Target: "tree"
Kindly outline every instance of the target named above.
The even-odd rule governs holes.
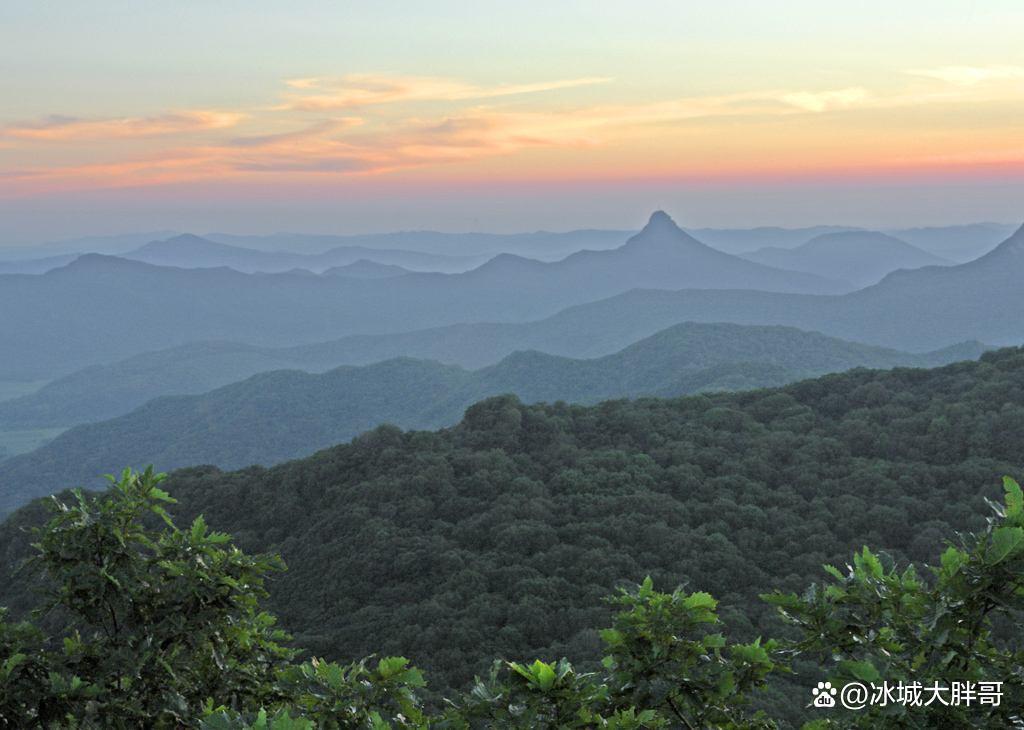
[[[126,470],[103,497],[86,497],[77,491],[69,503],[53,498],[54,516],[38,533],[36,561],[53,589],[40,613],[57,611],[65,627],[58,652],[37,644],[31,652],[17,651],[27,657],[7,675],[6,682],[27,682],[35,673],[36,661],[48,666],[49,693],[28,693],[17,717],[27,724],[67,715],[96,726],[179,727],[197,717],[209,697],[240,708],[278,700],[277,690],[264,681],[268,671],[284,666],[294,653],[281,644],[288,636],[274,628],[275,618],[259,610],[259,600],[266,595],[262,582],[267,574],[284,568],[278,557],[246,555],[230,544],[228,535],[209,531],[201,516],[186,530],[177,529],[164,508],[175,501],[158,486],[163,477],[149,469],[139,475]],[[15,646],[28,644],[24,629],[14,628]]]

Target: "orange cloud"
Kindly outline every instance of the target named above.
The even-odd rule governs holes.
[[[973,127],[935,121],[932,137],[921,133],[914,108],[925,104],[945,105],[938,119],[951,119],[945,112],[980,102],[999,104],[1000,119],[1012,119],[1016,99],[1001,83],[955,83],[952,79],[982,78],[985,74],[944,73],[950,85],[923,89],[919,86],[884,95],[861,87],[759,90],[717,95],[680,97],[633,104],[596,104],[571,106],[487,104],[488,100],[605,82],[603,78],[483,86],[446,78],[367,75],[289,80],[285,105],[246,111],[188,111],[157,116],[92,119],[57,117],[0,128],[0,151],[7,171],[0,175],[5,191],[156,185],[203,180],[271,179],[282,180],[311,175],[357,176],[451,166],[437,177],[480,174],[472,164],[499,157],[514,158],[488,168],[490,175],[522,170],[549,177],[557,165],[609,175],[676,169],[757,173],[791,167],[840,170],[905,155],[900,164],[934,165],[943,154],[962,155],[979,163],[1015,159],[1008,146],[979,135]],[[206,131],[201,140],[177,140],[174,147],[142,145],[60,147],[47,159],[34,144],[41,141],[75,142],[192,134]],[[387,113],[323,118],[311,123],[307,112],[388,105]],[[441,114],[415,116],[403,102],[440,101]],[[998,67],[985,78],[1005,82],[1012,67]],[[562,150],[565,154],[532,154],[539,149]],[[244,119],[244,135],[236,129]],[[1009,137],[1005,128],[995,136]]]
[[[54,115],[39,121],[11,125],[0,128],[0,136],[30,141],[69,141],[103,139],[118,139],[180,134],[229,128],[238,124],[247,115],[237,112],[213,111],[187,111],[152,117],[130,117],[106,119],[82,119],[74,117]]]

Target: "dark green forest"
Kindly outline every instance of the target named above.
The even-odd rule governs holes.
[[[496,397],[471,406],[458,426],[437,432],[406,432],[386,426],[310,457],[268,469],[255,467],[229,473],[207,467],[175,471],[163,486],[178,499],[172,513],[186,522],[200,514],[247,551],[280,553],[290,569],[269,579],[266,606],[311,654],[341,661],[374,653],[405,656],[425,673],[437,698],[486,675],[494,657],[570,658],[580,671],[595,671],[606,649],[598,630],[614,618],[606,596],[649,575],[658,588],[708,591],[720,601],[720,617],[738,642],[780,634],[777,612],[759,597],[768,590],[803,591],[825,564],[843,565],[864,543],[879,549],[890,563],[933,561],[937,550],[959,530],[983,531],[1002,474],[1020,477],[1024,431],[1024,349],[1005,349],[938,369],[857,370],[767,390],[603,403],[596,406],[524,405],[514,397]],[[43,507],[38,504],[17,513],[0,529],[0,600],[17,618],[37,603],[38,581],[29,570],[12,571],[32,552],[23,527],[43,522]],[[807,688],[802,675],[773,683],[758,701],[791,721],[800,714],[793,693]]]

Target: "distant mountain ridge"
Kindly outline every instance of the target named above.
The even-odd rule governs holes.
[[[316,254],[305,254],[282,251],[272,252],[239,247],[214,241],[190,234],[184,234],[160,241],[154,241],[127,253],[122,257],[159,266],[171,266],[181,268],[205,268],[228,267],[244,273],[280,273],[295,269],[305,269],[316,273],[353,264],[358,261],[368,261],[381,265],[398,266],[410,270],[456,273],[470,269],[482,262],[481,256],[450,256],[392,249],[372,249],[358,246],[340,247]]]
[[[410,270],[396,265],[383,264],[367,259],[359,259],[353,263],[328,269],[321,273],[328,276],[343,276],[367,279],[376,279],[389,278],[414,273]]]
[[[436,361],[471,369],[487,368],[519,352],[545,352],[561,358],[600,358],[630,346],[637,337],[644,339],[662,327],[667,332],[678,332],[675,323],[655,323],[655,330],[633,332],[613,329],[604,340],[587,331],[570,310],[566,324],[562,324],[563,314],[541,322],[518,325],[459,325],[392,336],[357,336],[300,347],[271,348],[228,342],[198,342],[141,354],[113,364],[92,366],[53,381],[29,395],[0,402],[0,432],[72,426],[117,417],[160,395],[199,394],[270,370],[297,369],[317,374],[343,365],[361,366],[399,357]],[[967,342],[927,355],[908,355],[898,360],[892,351],[882,350],[878,360],[867,359],[871,347],[849,344],[865,366],[900,364],[927,366],[976,357],[986,348],[978,342]],[[743,326],[720,324],[692,325],[690,333],[698,347],[705,348],[713,332],[743,335]],[[719,336],[714,339],[716,351],[726,353],[749,345],[733,344]],[[581,333],[589,346],[562,334],[563,327]],[[821,364],[808,372],[816,372],[827,365]],[[840,340],[833,341],[830,348],[835,351]],[[723,356],[715,364],[730,361]]]
[[[930,265],[947,265],[951,263],[887,234],[865,231],[847,231],[820,235],[801,245],[791,249],[768,247],[744,254],[745,258],[769,265],[834,278],[843,278],[858,286],[867,286],[878,282],[887,274],[898,269],[912,269]]]
[[[768,247],[789,249],[797,247],[823,234],[865,230],[857,227],[820,225],[800,228],[788,228],[765,226],[746,229],[724,229],[708,228],[690,229],[690,233],[697,238],[718,249],[730,253],[741,255],[760,249]]]
[[[864,290],[837,297],[799,295],[746,291],[654,290],[640,289],[577,305],[525,322],[501,322],[492,309],[475,312],[478,323],[427,325],[418,330],[412,318],[402,320],[406,330],[337,336],[324,328],[308,335],[309,344],[296,345],[302,357],[321,363],[367,363],[407,354],[476,368],[493,363],[517,349],[533,349],[574,357],[596,357],[618,350],[635,340],[682,321],[781,324],[820,332],[850,340],[915,351],[941,348],[967,340],[980,340],[995,346],[1024,343],[1024,326],[1018,313],[1024,310],[1024,297],[1017,284],[1024,276],[1024,265],[1017,256],[1000,254],[1019,246],[1020,230],[989,255],[974,263],[899,272]],[[314,304],[321,277],[309,282],[293,275],[300,288],[252,329],[235,325],[235,336],[251,336],[258,344],[264,331],[279,327],[306,334],[308,324],[301,317],[278,325],[275,318],[282,307],[296,312],[296,301],[309,302],[309,317],[319,325],[330,308]],[[140,331],[136,352],[177,345],[173,326],[153,333],[142,324],[117,331]],[[77,349],[79,361],[97,344],[94,336],[75,344],[85,326],[68,328],[59,352],[40,361],[49,364]],[[9,378],[34,379],[36,370],[22,348],[12,346],[6,365]],[[138,286],[140,308],[146,308],[149,290],[137,276],[120,283],[116,276],[108,282],[95,282],[98,293]],[[95,347],[92,362],[114,361],[136,353],[117,349],[124,338],[118,337],[113,346]],[[197,328],[186,322],[189,338],[214,339],[220,335],[202,320]],[[224,276],[208,272],[202,275],[236,288],[250,281],[238,273]],[[278,296],[277,287],[261,294],[254,290],[252,309],[259,311]],[[53,325],[49,317],[38,328],[23,335],[27,350],[40,347],[37,332]],[[69,287],[59,277],[54,284],[58,299]],[[16,295],[11,306],[28,307],[28,296]],[[8,280],[0,279],[0,298],[13,289]],[[50,299],[39,299],[36,309],[54,306]],[[78,312],[73,307],[64,318],[76,323]],[[17,336],[7,333],[5,342],[17,343]],[[47,277],[12,277],[17,282]],[[0,332],[12,324],[0,320]],[[162,278],[174,270],[157,270]],[[265,340],[263,346],[282,346]],[[22,370],[14,369],[20,357]]]
[[[547,263],[507,254],[496,257],[466,275],[481,281],[499,283],[512,274],[530,277],[521,283],[527,290],[553,287],[595,291],[632,288],[630,284],[656,288],[729,288],[777,291],[831,292],[849,290],[849,284],[801,273],[790,272],[748,261],[707,246],[685,232],[664,211],[655,211],[644,228],[616,249],[595,251],[585,250],[574,253],[559,261]]]
[[[420,230],[370,234],[346,234],[342,235],[282,233],[254,236],[214,233],[204,235],[210,240],[262,250],[286,250],[305,253],[321,253],[335,247],[364,247],[373,250],[387,248],[453,256],[475,256],[490,257],[504,253],[545,260],[556,260],[579,250],[615,248],[638,231],[634,230],[614,230],[581,229],[562,232],[541,231],[517,233],[450,233]]]
[[[395,249],[432,254],[487,257],[505,253],[552,261],[583,249],[596,250],[615,248],[638,231],[581,229],[572,231],[498,234],[488,233],[447,233],[431,231],[403,231],[391,233],[342,235],[282,233],[263,235],[208,233],[200,237],[214,242],[271,253],[318,254],[337,247],[363,247],[374,250]],[[123,255],[149,242],[169,239],[181,233],[165,231],[111,236],[95,236],[30,246],[0,246],[0,273],[41,273],[52,268],[82,253]],[[988,251],[1012,233],[1015,226],[997,223],[975,224],[880,230],[933,254],[960,263],[973,259]],[[823,233],[869,230],[857,227],[821,225],[803,228],[759,227],[744,229],[700,228],[688,229],[695,238],[727,253],[742,254],[766,247],[794,248]]]
[[[181,269],[92,254],[40,276],[0,276],[0,310],[21,312],[18,318],[0,319],[0,339],[11,344],[10,357],[0,362],[0,379],[38,379],[56,377],[93,364],[116,361],[149,350],[200,340],[232,339],[263,346],[297,345],[362,333],[394,333],[468,321],[526,321],[548,316],[566,307],[611,296],[634,288],[749,287],[788,292],[844,290],[843,285],[806,274],[776,269],[719,252],[686,235],[664,213],[659,215],[640,233],[618,249],[579,252],[554,263],[504,255],[462,274],[419,273],[377,280],[363,280],[347,277],[311,277],[296,273],[249,275],[225,268]]]
[[[206,462],[232,468],[253,463],[268,464],[300,456],[348,439],[385,421],[407,428],[432,428],[457,422],[466,407],[484,397],[512,392],[526,402],[563,400],[585,403],[620,397],[671,396],[707,390],[738,389],[778,385],[805,377],[859,366],[880,367],[938,365],[962,355],[962,351],[916,355],[856,344],[790,328],[686,323],[667,329],[604,358],[579,361],[533,351],[514,353],[493,366],[473,371],[429,361],[400,358],[362,367],[343,366],[318,375],[290,370],[268,371],[204,394],[160,397],[119,418],[73,428],[38,450],[0,462],[0,513],[49,490],[77,484],[94,484],[95,476],[129,464],[155,463],[159,470]]]

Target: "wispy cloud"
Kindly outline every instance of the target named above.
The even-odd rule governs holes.
[[[797,108],[812,112],[821,112],[852,107],[861,105],[869,100],[870,96],[866,89],[857,87],[817,92],[794,92],[782,94],[779,98],[785,103]]]
[[[41,141],[66,141],[131,138],[180,134],[224,129],[236,126],[246,115],[240,112],[199,110],[172,113],[149,117],[128,117],[101,119],[88,119],[68,116],[54,115],[39,120],[0,127],[0,137]]]
[[[516,97],[609,82],[601,76],[530,83],[486,85],[442,77],[377,75],[290,79],[277,103],[246,110],[191,110],[154,116],[91,118],[57,116],[0,127],[0,147],[6,164],[5,187],[21,190],[71,188],[84,185],[135,186],[204,180],[269,179],[275,172],[282,180],[308,176],[359,176],[473,162],[545,148],[566,150],[626,147],[644,137],[640,156],[651,149],[689,150],[697,160],[704,154],[690,141],[718,134],[723,146],[746,140],[756,156],[758,134],[771,135],[769,145],[785,144],[789,133],[798,151],[800,136],[816,129],[830,135],[852,110],[876,111],[1007,98],[1007,81],[1024,77],[1024,67],[993,67],[948,67],[910,72],[946,82],[944,86],[918,84],[887,93],[863,87],[762,89],[715,95],[683,96],[633,103],[583,103],[574,95],[521,99]],[[164,136],[158,142],[101,148],[85,142]],[[52,153],[40,154],[44,142],[55,143]],[[750,125],[750,133],[735,134],[739,124]]]
[[[603,77],[590,77],[521,84],[481,86],[450,78],[376,75],[349,75],[338,78],[320,77],[292,79],[285,83],[297,93],[285,93],[285,102],[275,108],[305,111],[319,111],[345,109],[410,101],[457,101],[493,98],[545,92],[609,82],[611,79]]]
[[[269,147],[321,137],[363,124],[363,119],[356,117],[344,117],[325,120],[303,128],[284,132],[236,137],[228,141],[229,145],[237,147],[259,148]]]
[[[1005,81],[1024,80],[1024,66],[1002,65],[992,66],[948,66],[924,69],[913,69],[906,72],[911,75],[935,79],[959,86],[970,86],[993,81]]]

